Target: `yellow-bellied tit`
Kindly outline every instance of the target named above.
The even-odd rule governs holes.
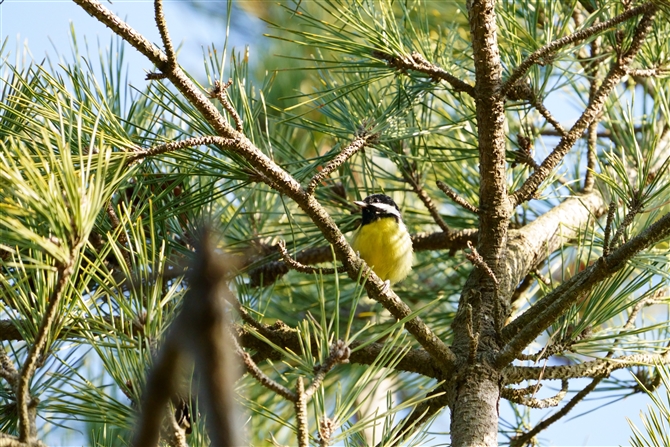
[[[411,238],[402,220],[398,206],[389,196],[382,194],[374,194],[367,197],[362,201],[353,202],[362,209],[362,224],[353,236],[352,247],[366,262],[382,280],[394,284],[404,279],[409,273],[412,267],[413,257],[413,250]]]

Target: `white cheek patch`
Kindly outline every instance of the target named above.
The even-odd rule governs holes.
[[[373,203],[369,205],[373,207],[374,207],[385,213],[394,215],[400,219],[401,219],[401,216],[399,211],[393,206],[388,204],[380,203]]]

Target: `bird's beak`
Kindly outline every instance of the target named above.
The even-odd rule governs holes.
[[[354,201],[353,203],[358,206],[362,208],[368,207],[367,206],[367,204],[365,202],[361,201]]]

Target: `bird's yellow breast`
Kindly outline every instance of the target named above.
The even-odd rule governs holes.
[[[411,239],[403,223],[392,217],[385,217],[362,226],[356,232],[352,241],[352,246],[381,279],[393,284],[405,278],[411,270],[413,258],[413,251]]]

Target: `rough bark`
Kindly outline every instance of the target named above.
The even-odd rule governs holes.
[[[480,0],[468,3],[470,27],[473,45],[476,79],[475,94],[480,166],[479,238],[477,250],[495,278],[482,267],[474,269],[467,282],[459,303],[459,311],[453,323],[454,337],[453,349],[457,356],[458,373],[449,390],[451,414],[451,433],[453,446],[496,445],[498,426],[499,374],[489,361],[497,347],[496,327],[498,303],[496,279],[499,275],[507,243],[507,231],[511,210],[509,203],[506,182],[504,119],[504,99],[501,94],[501,66],[496,31],[495,1]]]

